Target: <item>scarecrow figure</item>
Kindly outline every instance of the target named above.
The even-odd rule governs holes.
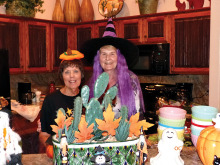
[[[110,161],[110,157],[107,155],[105,155],[105,151],[103,150],[101,146],[97,146],[99,147],[97,149],[96,147],[95,154],[91,159],[91,161],[95,163],[94,165],[108,165],[110,164],[106,163]]]

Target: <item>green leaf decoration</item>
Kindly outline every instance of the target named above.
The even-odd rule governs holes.
[[[89,98],[90,90],[88,86],[86,85],[82,87],[81,92],[82,102],[84,107],[88,107],[87,106]]]
[[[108,73],[104,72],[98,77],[98,78],[95,83],[94,90],[94,97],[98,99],[105,91],[107,87],[109,81],[109,77]]]
[[[116,86],[111,87],[106,93],[107,94],[108,94],[112,101],[116,96],[118,91],[118,90]]]

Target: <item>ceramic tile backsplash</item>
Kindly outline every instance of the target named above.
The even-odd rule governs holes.
[[[187,83],[193,83],[193,94],[194,102],[205,105],[208,105],[208,98],[209,80],[209,76],[207,75],[179,75],[159,76],[151,76],[147,75],[149,76],[139,76],[139,79],[141,83],[155,83],[166,84]],[[42,91],[42,93],[46,94],[48,93],[49,85],[51,81],[54,81],[56,86],[62,86],[62,84],[57,73],[40,73],[38,74],[24,74],[10,75],[11,94],[11,98],[17,100],[17,83],[27,81],[31,82],[32,91],[34,89],[36,89]],[[86,71],[85,74],[85,80],[88,80],[91,75],[91,72]]]

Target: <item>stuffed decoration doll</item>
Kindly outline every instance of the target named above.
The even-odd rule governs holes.
[[[138,141],[137,148],[138,150],[136,154],[137,155],[139,159],[139,163],[140,165],[144,165],[146,160],[147,160],[148,153],[147,149],[147,145],[145,137],[143,131],[143,125],[141,128],[141,133],[139,139],[139,143]]]
[[[6,105],[1,104],[2,102],[0,101],[0,122],[1,120],[0,129],[0,165],[22,165],[21,160],[21,156],[22,150],[20,144],[19,146],[19,142],[21,139],[19,135],[13,131],[9,125],[9,116],[8,112],[9,110],[4,107]],[[1,100],[2,98],[2,97],[0,98]]]
[[[63,165],[68,165],[69,164],[68,159],[68,147],[67,138],[65,134],[63,133],[61,137],[60,148],[60,153],[62,162],[60,163]]]

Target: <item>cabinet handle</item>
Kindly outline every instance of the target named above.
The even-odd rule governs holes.
[[[144,35],[144,38],[147,38],[147,35]]]

